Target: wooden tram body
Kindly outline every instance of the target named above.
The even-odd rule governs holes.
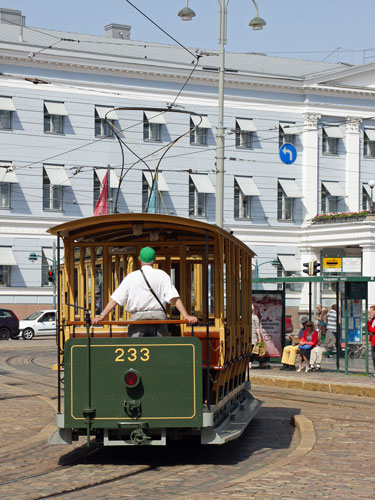
[[[226,231],[203,222],[171,216],[148,214],[115,214],[77,220],[54,227],[49,232],[57,236],[58,263],[62,261],[62,246],[64,250],[64,262],[57,266],[58,399],[57,429],[50,438],[51,444],[68,444],[79,435],[86,434],[88,443],[94,434],[107,445],[148,444],[165,444],[167,437],[179,438],[186,434],[199,435],[204,444],[221,444],[240,435],[257,410],[259,403],[250,396],[247,369],[251,346],[251,266],[253,253],[247,246]],[[123,278],[138,267],[137,257],[143,246],[153,246],[158,257],[154,265],[170,274],[187,310],[199,318],[199,324],[193,327],[180,320],[178,310],[169,306],[170,337],[127,338],[129,318],[125,308],[117,306],[108,319],[91,328],[89,320],[102,310]],[[129,374],[137,379],[137,385],[133,387],[126,382]]]

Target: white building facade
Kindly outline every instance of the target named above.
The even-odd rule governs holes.
[[[141,212],[147,210],[153,178],[157,170],[158,193],[151,210],[215,223],[216,146],[218,59],[215,55],[203,56],[181,93],[195,62],[193,55],[179,47],[132,41],[129,26],[109,24],[104,37],[68,33],[22,26],[22,12],[0,8],[0,307],[10,307],[21,315],[52,303],[52,288],[48,278],[53,242],[45,229],[76,218],[92,216],[106,171],[110,166],[111,210],[122,212]],[[375,177],[375,64],[353,66],[275,58],[262,55],[228,53],[226,59],[225,90],[225,124],[224,226],[251,247],[257,255],[259,277],[301,275],[303,263],[329,256],[342,258],[352,263],[351,274],[375,276],[375,221],[365,215],[328,221],[315,218],[318,214],[368,211],[371,207],[371,191],[368,182]],[[290,285],[287,290],[288,306],[301,311],[307,308],[307,291],[300,285]],[[280,160],[279,149],[285,143],[293,143],[298,154],[295,162],[287,165]],[[333,292],[328,288],[317,291],[318,299],[327,304],[333,301]],[[375,304],[375,291],[370,284],[369,301]],[[120,141],[104,118],[111,119]],[[37,254],[37,261],[29,261],[30,252]],[[161,157],[170,143],[181,137],[178,141]],[[280,264],[276,267],[271,264],[276,258]]]

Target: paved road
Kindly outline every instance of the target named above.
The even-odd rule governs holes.
[[[52,340],[36,341],[0,342],[0,439],[0,498],[10,500],[28,500],[46,498],[90,500],[128,498],[146,499],[179,498],[222,498],[297,499],[307,495],[311,498],[360,499],[374,498],[375,485],[371,472],[375,458],[375,445],[371,427],[373,419],[373,400],[269,387],[257,387],[253,394],[264,403],[257,417],[240,440],[221,447],[203,447],[193,443],[173,444],[167,448],[120,448],[99,450],[93,447],[89,452],[79,444],[74,448],[48,446],[46,439],[54,414],[54,374],[49,368],[54,361],[55,350]],[[292,416],[300,419],[301,436],[289,423]],[[9,420],[9,414],[17,417]]]

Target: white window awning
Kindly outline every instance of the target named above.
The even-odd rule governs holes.
[[[323,129],[326,134],[329,138],[335,138],[339,139],[343,138],[343,134],[338,126],[324,126]]]
[[[18,179],[14,170],[12,170],[12,165],[10,164],[4,165],[6,164],[2,163],[0,165],[0,183],[19,183]]]
[[[295,180],[293,179],[278,179],[278,181],[282,188],[285,194],[288,198],[303,198],[302,192],[300,190]]]
[[[163,175],[162,172],[158,172],[157,177],[157,183],[158,189],[159,191],[168,192],[170,191],[168,184],[167,184]],[[152,187],[153,175],[148,171],[143,171],[143,173],[145,177],[150,188]]]
[[[8,266],[17,265],[17,263],[11,247],[0,247],[0,265]]]
[[[215,193],[215,189],[212,184],[208,176],[208,174],[190,174],[190,176],[198,192],[201,193],[213,194]]]
[[[66,116],[68,116],[68,113],[65,107],[65,104],[61,102],[44,101],[44,104],[47,110],[47,113],[51,115]]]
[[[241,177],[235,176],[235,179],[241,190],[244,196],[261,196],[261,194],[258,189],[252,177]]]
[[[298,135],[300,132],[294,123],[290,123],[280,122],[280,126],[285,134],[290,135]]]
[[[300,266],[295,256],[296,255],[279,255],[278,253],[278,259],[283,267],[284,271],[291,272],[296,272],[300,270]]]
[[[322,183],[323,185],[331,196],[340,197],[346,197],[346,195],[344,191],[338,182],[330,181],[323,181]]]
[[[95,106],[95,109],[100,119],[104,119],[107,117],[107,119],[112,120],[118,120],[118,115],[117,117],[116,111],[112,110],[114,109],[110,107],[100,106]]]
[[[0,110],[3,111],[16,111],[13,101],[11,97],[0,97]]]
[[[66,171],[64,167],[62,166],[58,166],[44,165],[44,168],[46,172],[51,184],[57,186],[71,186],[71,183]]]
[[[117,175],[113,169],[110,169],[110,188],[113,189],[117,189],[119,185],[119,179]],[[103,168],[97,168],[96,167],[95,172],[99,179],[101,184],[103,184],[104,178],[107,172],[107,169]]]
[[[257,131],[257,129],[253,120],[251,119],[236,119],[237,124],[241,131],[248,132],[253,132]]]
[[[367,136],[370,142],[371,141],[375,141],[375,129],[365,129],[364,131]]]
[[[161,124],[166,124],[166,121],[164,115],[166,113],[160,112],[148,111],[144,111],[144,113],[148,122],[151,123],[158,124],[163,125]]]
[[[198,127],[199,128],[212,128],[207,116],[202,116],[190,115],[191,119],[196,127],[197,125]]]
[[[53,261],[53,249],[51,248],[44,247],[43,246],[42,251],[44,255],[48,261],[49,265],[51,265],[52,267]],[[64,255],[64,248],[60,248],[60,261],[63,261]],[[57,248],[56,250],[55,256],[56,260],[56,265],[57,263]]]

